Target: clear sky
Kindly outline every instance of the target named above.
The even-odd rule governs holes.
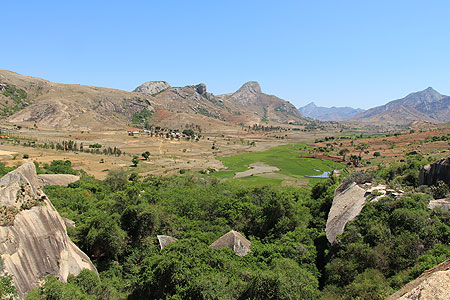
[[[57,82],[87,84],[129,90],[148,80],[165,80],[175,87],[206,82],[208,91],[218,94],[235,91],[246,81],[257,80],[262,87],[263,92],[276,95],[293,103],[298,107],[313,101],[322,106],[348,106],[369,108],[431,86],[443,94],[450,94],[450,1],[394,1],[336,1],[314,0],[304,1],[236,1],[232,0],[220,1],[176,1],[172,0],[158,1],[34,1],[0,0],[0,68]]]

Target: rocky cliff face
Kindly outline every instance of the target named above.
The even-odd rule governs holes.
[[[419,185],[436,185],[439,180],[443,181],[450,186],[450,156],[439,160],[432,164],[424,166],[419,175]]]
[[[39,286],[39,282],[43,280],[48,274],[53,274],[65,281],[70,273],[76,275],[83,269],[96,270],[89,258],[70,240],[67,234],[65,223],[46,196],[40,189],[34,164],[30,162],[9,173],[0,179],[0,255],[4,265],[4,272],[12,275],[14,279],[14,284],[19,293],[19,299],[23,299],[24,295],[30,290]]]
[[[134,92],[137,92],[150,95],[154,95],[163,91],[171,87],[166,81],[148,81],[150,82],[146,82],[135,89]]]

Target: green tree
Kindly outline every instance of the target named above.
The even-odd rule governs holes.
[[[133,167],[137,167],[138,163],[139,165],[140,160],[138,156],[134,156],[132,159],[132,161]]]
[[[355,149],[360,151],[359,154],[359,158],[361,161],[361,156],[363,151],[369,148],[369,145],[366,143],[359,143],[359,144],[355,146]]]
[[[341,149],[340,148],[339,155],[342,156],[343,156],[343,161],[345,161],[346,156],[350,151],[349,149],[345,148]]]
[[[150,158],[150,153],[151,152],[147,151],[143,153],[142,152],[142,157],[146,160],[148,160],[149,156]]]
[[[17,294],[17,291],[13,284],[13,279],[11,275],[7,275],[3,276],[0,276],[0,299],[3,300],[12,300],[14,296],[18,295]]]

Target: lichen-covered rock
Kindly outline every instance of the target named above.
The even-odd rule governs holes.
[[[238,256],[244,256],[251,252],[250,246],[251,242],[246,239],[243,235],[238,232],[231,230],[231,231],[222,236],[209,246],[209,248],[215,249],[228,248],[232,249]]]
[[[450,157],[446,157],[439,160],[432,164],[424,166],[419,175],[419,185],[436,185],[438,181],[443,181],[450,187]]]
[[[387,298],[387,300],[395,300],[399,299],[404,300],[439,300],[450,299],[450,260],[448,260],[426,271],[416,279],[407,284],[394,294]]]
[[[150,82],[146,82],[135,89],[134,92],[137,92],[149,95],[154,95],[163,91],[166,90],[171,87],[166,81],[148,81]]]
[[[177,241],[178,239],[175,238],[170,236],[164,235],[157,235],[158,240],[161,248],[161,250],[169,244]]]
[[[450,198],[445,198],[443,199],[439,199],[430,201],[429,205],[428,203],[428,208],[431,209],[433,209],[437,207],[441,207],[444,210],[450,210]]]
[[[0,206],[17,208],[18,212],[9,226],[0,226],[0,255],[4,265],[4,272],[13,275],[14,284],[18,291],[18,299],[22,299],[28,291],[39,286],[39,284],[47,275],[52,274],[65,281],[70,273],[76,275],[84,268],[96,271],[95,267],[90,260],[68,237],[65,224],[63,220],[42,191],[40,190],[34,164],[30,162],[7,174],[0,181]]]
[[[39,186],[42,187],[42,186],[51,185],[66,186],[80,179],[80,177],[75,175],[69,174],[39,174],[38,177]]]
[[[366,195],[366,190],[362,188],[355,183],[352,183],[343,190],[338,188],[335,192],[334,197],[327,221],[326,228],[326,235],[328,240],[331,244],[335,243],[337,235],[342,234],[347,223],[356,218],[361,211],[366,200],[365,193]]]

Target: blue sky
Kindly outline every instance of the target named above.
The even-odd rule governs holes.
[[[193,1],[81,1],[22,1],[0,0],[1,18],[0,68],[57,82],[86,84],[131,90],[143,82],[151,80],[167,80],[173,87],[205,82],[209,91],[218,94],[231,92],[238,89],[244,82],[254,80],[260,83],[265,93],[274,94],[293,103],[298,107],[313,101],[322,106],[348,106],[369,108],[431,86],[444,94],[450,94],[449,70],[450,66],[450,1],[270,1]]]

